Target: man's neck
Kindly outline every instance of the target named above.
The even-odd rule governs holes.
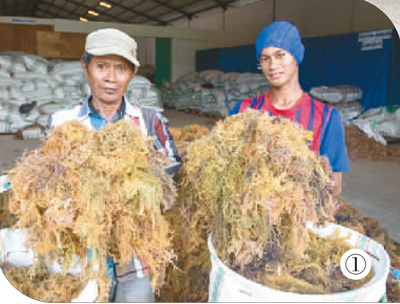
[[[301,98],[303,95],[303,91],[300,86],[301,85],[297,83],[297,85],[281,87],[277,88],[272,87],[270,91],[270,100],[272,104],[276,109],[285,110],[292,108]]]
[[[94,98],[92,98],[91,101],[92,106],[109,122],[111,121],[114,116],[121,106],[122,102],[122,98],[119,103],[106,104],[101,102]]]

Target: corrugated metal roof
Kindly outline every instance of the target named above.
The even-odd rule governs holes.
[[[226,9],[230,6],[236,6],[241,4],[244,0],[103,0],[105,1],[97,0],[0,0],[0,16],[32,17],[54,19],[53,18],[78,20],[82,17],[90,21],[112,22],[136,24],[146,24],[166,26],[172,22],[184,18],[189,20],[196,17],[196,15],[217,8]],[[99,14],[97,16],[89,13],[89,10]],[[109,4],[109,8],[101,5],[101,3]]]

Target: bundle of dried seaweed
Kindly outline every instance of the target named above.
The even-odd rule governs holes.
[[[85,286],[87,281],[83,280],[79,277],[68,274],[64,275],[59,273],[50,273],[45,268],[40,270],[36,269],[36,273],[32,273],[31,268],[27,267],[16,267],[9,265],[0,264],[4,274],[12,285],[23,294],[35,300],[46,302],[70,302],[79,295]]]
[[[338,229],[336,234],[325,238],[319,236],[309,231],[310,238],[303,258],[297,258],[292,256],[286,252],[281,253],[283,264],[271,257],[271,252],[265,252],[263,258],[255,263],[247,266],[242,270],[237,268],[238,273],[254,281],[272,288],[287,292],[291,292],[303,294],[327,294],[343,292],[361,287],[373,277],[373,270],[363,279],[354,281],[344,276],[340,268],[340,260],[344,253],[353,248],[346,242],[346,238],[340,237],[340,232]]]
[[[186,141],[190,142],[194,140],[202,137],[209,134],[209,130],[207,127],[198,125],[196,124],[192,124],[179,129],[180,128],[170,128],[171,135],[173,136],[174,140],[181,141]]]
[[[188,155],[184,167],[182,181],[182,192],[189,217],[196,218],[204,217],[209,219],[210,228],[215,232],[218,251],[226,261],[232,253],[239,265],[244,266],[256,257],[261,257],[266,244],[277,244],[283,250],[292,251],[301,255],[304,251],[308,240],[307,222],[322,222],[332,218],[333,212],[331,170],[326,159],[309,150],[302,138],[302,130],[296,125],[285,119],[271,117],[254,110],[249,110],[239,115],[235,115],[216,125],[211,134],[194,142],[189,146]]]
[[[164,174],[164,167],[170,163],[163,153],[154,149],[154,141],[143,139],[139,129],[133,127],[131,122],[123,120],[109,125],[99,132],[89,131],[82,125],[77,122],[70,122],[58,127],[52,131],[49,140],[43,142],[43,146],[22,157],[16,167],[11,170],[12,199],[10,205],[10,211],[18,217],[16,228],[26,228],[28,235],[28,241],[39,253],[62,263],[64,271],[70,266],[74,253],[84,257],[87,248],[92,248],[95,253],[94,261],[99,267],[93,267],[86,275],[97,279],[99,284],[100,300],[107,300],[109,283],[106,273],[106,259],[110,258],[124,266],[130,262],[134,252],[140,258],[145,260],[151,269],[153,287],[157,290],[163,284],[166,267],[173,257],[170,230],[161,212],[172,206],[176,193],[172,178]]]
[[[9,208],[9,203],[10,191],[5,191],[7,192],[0,193],[0,229],[12,227],[15,223],[16,220],[14,216],[10,213]]]
[[[326,159],[309,150],[302,138],[302,129],[288,120],[281,118],[273,118],[258,111],[249,110],[241,114],[230,117],[222,122],[218,122],[210,134],[190,144],[181,174],[180,193],[183,215],[191,223],[190,237],[183,238],[189,254],[206,250],[205,239],[208,232],[214,231],[214,243],[220,258],[232,268],[244,270],[246,266],[256,263],[267,256],[279,263],[285,263],[284,258],[304,258],[310,239],[306,224],[308,222],[322,223],[333,220],[334,206],[332,200],[332,172]]]
[[[182,158],[186,156],[188,144],[193,141],[204,136],[209,134],[210,130],[206,127],[197,125],[198,124],[192,124],[194,125],[189,125],[182,128],[181,129],[177,128],[170,128],[171,135],[173,136],[175,145],[178,151],[178,153]]]

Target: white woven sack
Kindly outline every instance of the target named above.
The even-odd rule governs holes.
[[[3,105],[1,109],[0,110],[0,121],[8,123],[18,124],[23,122],[23,120],[19,111],[19,107],[18,106],[8,105]]]
[[[13,76],[13,78],[22,81],[28,81],[34,79],[41,79],[45,80],[52,77],[46,74],[43,74],[31,72],[15,72]]]
[[[224,81],[229,82],[227,83],[236,82],[239,77],[241,74],[242,73],[235,72],[231,72],[229,73],[225,73],[224,76]]]
[[[34,123],[32,122],[36,122],[36,121],[40,115],[40,113],[37,106],[34,107],[34,108],[30,110],[28,114],[21,114],[21,117],[24,121]]]
[[[34,253],[32,249],[25,246],[26,238],[25,234],[22,230],[18,229],[0,229],[0,243],[2,248],[3,255],[0,255],[0,262],[8,262],[12,264],[17,267],[24,266],[29,266],[33,263]]]
[[[388,255],[383,246],[363,235],[353,230],[334,224],[330,224],[325,227],[319,228],[312,224],[307,225],[312,231],[324,237],[335,234],[336,229],[340,229],[340,237],[350,236],[348,241],[353,247],[368,251],[373,255],[379,258],[379,260],[371,258],[374,275],[372,279],[360,288],[345,292],[340,293],[311,295],[285,292],[267,287],[249,280],[238,274],[230,269],[219,260],[212,243],[212,233],[208,238],[208,245],[211,255],[212,268],[210,273],[209,296],[209,302],[318,302],[322,303],[327,302],[378,302],[385,296],[387,279],[390,269],[390,260]]]
[[[41,114],[36,121],[36,123],[42,126],[46,126],[48,121],[49,115],[45,114],[43,114],[45,115]]]
[[[236,80],[238,83],[245,82],[247,83],[252,82],[257,82],[264,81],[266,80],[264,75],[260,73],[241,73],[236,79]]]
[[[47,74],[47,61],[44,57],[33,55],[22,55],[24,56],[20,56],[20,57],[22,61],[25,65],[27,71],[30,72],[42,74]]]
[[[80,61],[72,61],[68,62],[64,62],[56,63],[53,68],[52,73],[53,75],[64,74],[75,74],[79,72],[82,73],[82,65]]]
[[[50,87],[49,83],[44,79],[36,78],[31,79],[26,81],[25,80],[22,86],[22,91],[26,92],[27,91],[34,91],[44,89],[49,89]]]
[[[145,77],[138,75],[137,75],[133,77],[129,84],[135,85],[140,84],[148,85],[152,85],[152,84],[149,79],[148,79]]]
[[[26,96],[28,101],[35,101],[40,100],[46,98],[54,98],[53,90],[49,87],[45,88],[41,88],[40,90],[36,90],[28,92],[26,92]]]
[[[177,82],[183,81],[196,82],[200,82],[200,73],[198,72],[193,72],[186,74],[182,76],[177,79]]]
[[[201,71],[199,77],[201,82],[206,83],[219,83],[223,82],[224,78],[224,74],[222,71],[216,70],[204,70],[206,71]]]
[[[57,86],[63,86],[61,87],[67,86],[71,86],[80,85],[85,79],[84,75],[81,70],[80,72],[76,72],[73,74],[57,74],[52,76],[53,78],[56,82],[51,82],[52,87]]]
[[[1,77],[0,75],[0,89],[2,89],[5,87],[13,87],[19,89],[22,87],[24,81],[10,77]]]
[[[11,123],[0,121],[0,133],[14,133],[18,131],[24,127],[30,125],[28,124],[32,124],[29,122],[21,121],[17,123]]]
[[[4,69],[6,68],[4,67],[0,64],[0,78],[7,78],[11,77],[11,76],[8,70]]]
[[[17,72],[24,72],[26,71],[26,67],[25,66],[17,57],[9,56],[0,56],[0,65],[2,65],[9,74],[10,75],[12,75]]]
[[[25,95],[22,91],[22,90],[16,87],[12,87],[8,86],[0,89],[0,99],[16,99],[26,101],[26,99]]]
[[[26,100],[16,99],[0,99],[0,101],[3,106],[14,106],[18,107],[22,105],[27,103],[27,101]]]
[[[57,111],[60,110],[67,108],[69,106],[62,103],[50,102],[44,104],[39,106],[39,111],[41,114],[42,115],[48,115],[52,114]],[[47,123],[47,120],[46,121]]]

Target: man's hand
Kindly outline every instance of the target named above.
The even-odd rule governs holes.
[[[341,195],[342,191],[342,172],[334,172],[333,175],[334,186],[333,191],[335,193],[333,193],[335,197],[339,197]]]

